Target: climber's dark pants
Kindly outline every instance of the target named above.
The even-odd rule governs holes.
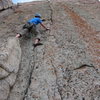
[[[20,26],[17,28],[17,33],[21,34],[21,36],[25,35],[25,34],[28,36],[29,35],[30,38],[30,33],[32,33],[35,36],[35,38],[41,38],[41,34],[40,31],[38,30],[38,27],[36,25],[34,25],[33,24],[32,25],[30,24],[30,27],[28,26],[28,24],[25,24],[24,26],[22,25],[22,26]],[[29,28],[28,27],[29,27]]]
[[[22,35],[30,33],[30,32],[34,34],[38,34],[37,33],[36,25],[27,23],[27,24],[24,25],[22,31],[19,33]]]

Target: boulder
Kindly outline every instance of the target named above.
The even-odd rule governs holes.
[[[17,40],[14,38],[9,38],[7,42],[6,47],[2,47],[0,50],[0,100],[6,100],[9,94],[10,90],[10,89],[14,84],[16,80],[16,76],[18,72],[19,68],[19,66],[21,58],[21,51],[20,46],[18,40]]]
[[[0,10],[6,9],[12,6],[13,5],[12,0],[0,0]]]

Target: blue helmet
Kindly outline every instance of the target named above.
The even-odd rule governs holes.
[[[37,17],[41,18],[41,14],[37,13],[36,12],[35,17]]]

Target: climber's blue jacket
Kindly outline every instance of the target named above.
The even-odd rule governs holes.
[[[42,23],[42,22],[41,18],[36,17],[34,18],[33,18],[27,21],[28,23],[37,25]]]

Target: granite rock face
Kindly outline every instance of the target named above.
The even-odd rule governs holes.
[[[12,6],[13,5],[12,0],[0,0],[0,10],[6,9]]]
[[[100,62],[99,58],[100,52],[100,23],[100,4],[94,1],[97,0],[90,0],[95,3],[87,3],[84,1],[85,3],[77,2],[83,0],[49,0],[47,1],[42,1],[23,4],[17,8],[17,12],[13,12],[12,9],[7,10],[2,12],[0,16],[0,26],[1,24],[0,31],[0,100],[100,100]],[[14,38],[17,32],[22,32],[21,28],[27,20],[33,17],[36,12],[41,13],[43,18],[47,21],[43,22],[46,26],[50,28],[50,30],[46,31],[40,26],[37,27],[40,33],[36,35],[42,36],[41,37],[41,42],[44,44],[35,48],[34,48],[32,44],[36,37],[34,34],[29,33],[19,39]]]
[[[60,2],[65,1],[70,2],[74,3],[72,2],[77,3],[89,3],[89,4],[98,2],[100,0],[51,0],[49,1],[56,2]]]
[[[9,38],[5,47],[2,47],[0,50],[0,100],[7,100],[11,87],[13,87],[13,85],[14,85],[16,81],[16,77],[19,69],[19,66],[21,58],[21,50],[18,40],[17,40],[14,38]]]

